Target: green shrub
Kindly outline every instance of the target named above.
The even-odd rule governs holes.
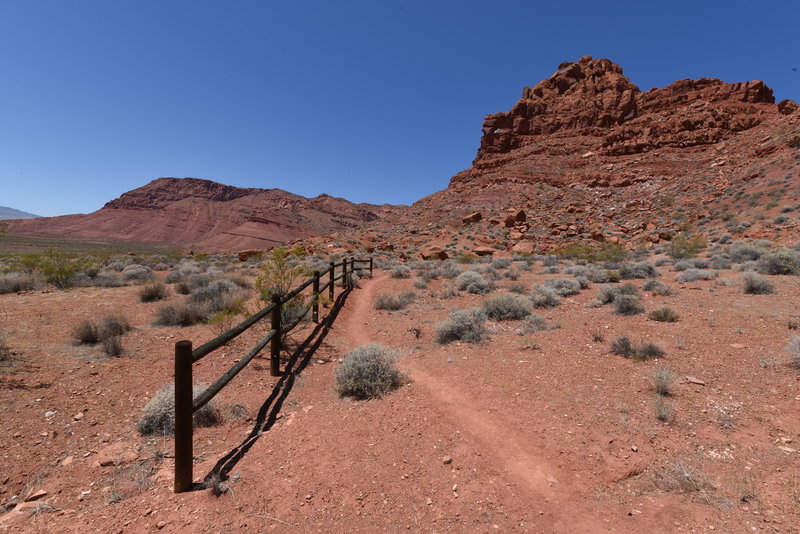
[[[484,311],[479,308],[474,308],[470,310],[453,310],[448,318],[435,326],[436,336],[436,341],[441,344],[444,344],[459,340],[474,343],[480,342],[485,333],[485,327],[486,315]]]
[[[138,292],[139,298],[141,302],[152,302],[162,300],[169,295],[169,291],[165,284],[159,280],[142,286]]]
[[[692,257],[698,254],[701,250],[705,248],[706,244],[705,240],[700,236],[684,234],[678,234],[672,238],[667,248],[667,251],[673,260],[677,260]]]
[[[651,311],[648,317],[652,320],[663,322],[677,322],[681,316],[679,314],[670,308],[666,307]]]
[[[489,298],[483,302],[483,309],[489,318],[496,320],[519,320],[531,314],[531,302],[528,298],[518,295],[510,293],[502,293]]]
[[[751,272],[747,272],[743,274],[742,278],[744,286],[744,292],[747,294],[756,294],[760,295],[765,294],[770,294],[774,293],[774,287],[768,280],[757,274]]]
[[[417,296],[414,291],[403,291],[395,294],[382,294],[378,296],[374,303],[374,308],[378,310],[386,310],[393,311],[400,310],[404,308],[415,301]]]
[[[173,434],[175,429],[175,388],[174,383],[163,387],[144,407],[144,413],[138,424],[138,432],[143,435],[150,435],[163,436]],[[221,414],[215,402],[211,400],[193,414],[193,426],[198,427],[212,426],[221,422]],[[205,389],[201,384],[193,387],[193,398],[197,398]]]
[[[372,343],[355,348],[348,353],[335,371],[336,391],[342,397],[352,397],[359,400],[380,397],[401,386],[405,380],[405,376],[396,368],[395,363],[399,356],[397,352],[381,345]]]

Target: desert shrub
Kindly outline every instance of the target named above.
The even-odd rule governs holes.
[[[580,289],[587,289],[591,284],[591,283],[587,277],[578,275],[575,279]]]
[[[75,324],[72,328],[72,335],[77,344],[95,344],[99,342],[101,338],[100,337],[98,325],[91,321],[85,320]]]
[[[620,355],[628,359],[639,360],[643,360],[660,357],[664,355],[664,351],[657,345],[651,342],[635,343],[627,336],[621,336],[612,341],[611,350],[614,354]]]
[[[90,279],[87,284],[96,287],[111,288],[124,286],[125,284],[121,277],[110,271],[100,271],[95,277]]]
[[[627,316],[639,314],[644,312],[644,308],[639,297],[635,295],[619,294],[614,298],[614,314]]]
[[[693,268],[691,268],[676,275],[676,281],[680,283],[692,282],[700,280],[713,280],[718,274],[712,271]]]
[[[175,290],[177,294],[187,295],[191,294],[192,290],[191,284],[186,280],[181,280],[175,283]]]
[[[800,369],[800,336],[794,336],[790,341],[787,347],[787,351],[789,358],[789,362],[791,366],[797,369]]]
[[[155,277],[155,273],[149,267],[137,264],[133,264],[125,267],[122,272],[122,276],[124,280],[140,282],[152,280]]]
[[[674,416],[674,408],[671,402],[669,402],[661,395],[657,395],[655,399],[655,413],[656,417],[659,421],[666,422],[671,420]]]
[[[439,297],[443,299],[447,299],[455,297],[459,295],[458,291],[450,284],[446,283],[442,285],[442,287],[439,293]]]
[[[410,278],[411,274],[411,269],[407,266],[403,265],[399,265],[391,269],[390,273],[392,278],[396,278],[401,279],[406,278]]]
[[[16,292],[36,289],[38,286],[38,281],[35,275],[27,273],[15,272],[10,272],[12,273],[0,274],[0,294],[14,293]]]
[[[552,266],[544,268],[541,272],[538,273],[547,275],[551,274],[555,274],[559,273],[560,270],[558,266]]]
[[[397,352],[381,345],[374,343],[357,347],[346,354],[341,363],[335,371],[336,391],[342,397],[352,397],[359,400],[380,397],[399,387],[403,384],[405,377],[396,367],[395,362],[399,356]]]
[[[636,279],[655,278],[661,275],[660,274],[654,265],[648,261],[627,263],[620,266],[619,272],[622,279]]]
[[[103,340],[102,345],[102,349],[105,354],[111,357],[115,357],[121,355],[124,349],[123,346],[122,341],[120,336],[113,336],[107,338]]]
[[[551,267],[558,266],[559,260],[556,255],[548,254],[542,258],[542,263],[543,267]]]
[[[493,285],[489,281],[484,279],[481,275],[473,271],[465,271],[458,275],[455,280],[456,286],[459,290],[466,291],[473,294],[483,294],[488,293],[493,289]]]
[[[484,324],[487,318],[485,312],[479,308],[473,308],[469,310],[453,310],[448,318],[435,326],[436,340],[439,344],[444,344],[459,340],[474,343],[479,342],[483,337],[485,333],[485,328]]]
[[[451,279],[456,277],[463,271],[450,261],[444,262],[438,269],[440,277]]]
[[[511,268],[504,273],[504,277],[512,281],[515,281],[519,279],[520,275],[519,271],[513,268]]]
[[[133,329],[129,321],[125,316],[118,314],[110,314],[103,317],[98,323],[88,320],[81,321],[72,327],[72,334],[77,344],[94,344],[112,337],[119,336]]]
[[[600,287],[596,296],[596,301],[601,305],[615,302],[621,295],[638,297],[638,290],[634,284],[630,283],[627,283],[620,286],[613,286],[605,285]]]
[[[0,362],[5,362],[11,357],[12,353],[7,341],[5,337],[1,331],[0,333]]]
[[[496,258],[491,263],[491,267],[495,269],[504,269],[510,266],[512,259],[510,258]]]
[[[517,320],[523,318],[531,313],[531,301],[525,297],[511,293],[502,293],[489,298],[483,302],[483,309],[488,317],[495,320]]]
[[[576,276],[587,276],[590,270],[588,266],[583,265],[575,264],[564,266],[561,272],[565,274]]]
[[[745,272],[742,276],[744,287],[744,292],[747,294],[770,294],[774,293],[774,287],[767,279],[752,272]]]
[[[594,266],[592,266],[586,271],[585,276],[593,283],[613,283],[621,281],[621,275],[619,270],[611,269],[605,269]]]
[[[544,287],[552,289],[556,294],[562,297],[576,294],[581,290],[581,285],[579,281],[575,279],[561,278],[547,279],[544,284]]]
[[[485,278],[489,280],[496,281],[501,278],[497,270],[490,266],[485,266],[477,269],[477,272]]]
[[[418,280],[427,284],[429,281],[438,279],[440,275],[438,269],[433,269],[426,271],[422,272]],[[415,284],[418,282],[415,280]]]
[[[654,385],[654,389],[657,395],[664,396],[670,396],[672,393],[672,385],[674,381],[674,374],[667,369],[659,366],[654,372],[653,377]]]
[[[404,291],[394,294],[380,294],[374,303],[374,308],[378,310],[387,310],[394,311],[402,309],[416,300],[417,296],[415,292],[411,291]]]
[[[172,271],[167,275],[166,280],[167,283],[174,283],[188,278],[193,275],[200,274],[203,270],[198,263],[192,260],[186,260],[188,261],[183,261],[174,267]]]
[[[561,298],[555,290],[548,287],[538,286],[534,286],[531,298],[532,302],[535,308],[555,307],[559,305],[561,301]]]
[[[681,316],[671,308],[665,307],[663,308],[657,309],[650,312],[648,316],[651,320],[662,322],[677,322]]]
[[[53,285],[61,289],[70,287],[74,284],[76,276],[78,273],[89,266],[87,258],[79,258],[63,253],[54,251],[53,249],[47,249],[44,253],[24,256],[22,262],[31,270],[35,270],[41,273],[45,282]]]
[[[206,317],[210,316],[219,312],[228,311],[236,313],[242,312],[244,303],[246,296],[239,286],[230,280],[226,279],[217,279],[208,284],[208,285],[193,292],[188,298],[188,303],[197,305],[206,309]]]
[[[685,271],[692,268],[699,269],[706,269],[710,267],[710,263],[706,259],[700,258],[687,258],[675,262],[674,267],[674,271]]]
[[[547,330],[548,328],[547,323],[545,318],[535,313],[531,313],[522,319],[521,326],[515,331],[519,335],[525,335],[531,333]]]
[[[692,257],[698,254],[706,245],[705,241],[701,236],[682,234],[678,234],[672,238],[667,248],[667,251],[673,260],[677,260]]]
[[[732,268],[732,263],[730,260],[720,257],[712,257],[710,263],[710,268],[716,270],[726,270]]]
[[[428,285],[428,283],[424,278],[420,277],[421,278],[416,278],[413,283],[413,286],[417,289],[426,289]]]
[[[730,247],[728,253],[730,260],[736,263],[742,263],[746,261],[757,261],[762,255],[764,251],[748,243],[742,242],[735,242]]]
[[[800,275],[800,252],[790,249],[781,249],[781,250],[763,255],[758,261],[758,271],[763,274],[774,275]]]
[[[207,310],[202,304],[191,302],[183,302],[185,303],[167,304],[162,306],[158,309],[154,325],[161,326],[190,326],[205,321],[207,314]]]
[[[643,290],[652,292],[654,295],[665,296],[671,296],[673,293],[669,287],[668,287],[659,280],[651,279],[643,284]]]
[[[163,436],[173,434],[175,429],[175,388],[174,383],[166,386],[156,393],[153,398],[148,401],[144,408],[144,413],[137,426],[138,432],[143,435],[150,435]],[[214,400],[211,400],[193,414],[193,426],[198,427],[212,426],[221,422],[221,413]],[[193,397],[197,398],[206,387],[202,385],[193,386]]]
[[[139,298],[141,302],[152,302],[164,299],[169,295],[169,291],[164,283],[160,281],[156,281],[142,286],[138,292]]]

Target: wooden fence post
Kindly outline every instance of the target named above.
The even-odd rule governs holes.
[[[373,276],[373,257],[370,257],[369,260],[369,266],[370,278],[374,277]]]
[[[179,493],[187,491],[191,488],[193,481],[193,429],[192,352],[192,342],[188,340],[182,340],[175,343],[175,440],[174,447],[175,459],[174,492]]]
[[[350,260],[350,275],[347,280],[347,287],[352,289],[353,285],[353,276],[355,273],[355,261],[353,257],[351,257]]]
[[[315,269],[314,274],[314,278],[312,290],[313,294],[312,298],[314,299],[312,310],[312,321],[315,323],[319,323],[319,319],[320,279],[320,271]]]
[[[278,294],[273,294],[271,298],[272,302],[275,306],[272,311],[271,322],[271,329],[276,331],[271,340],[271,348],[270,371],[271,376],[280,376],[280,352],[282,337],[281,327],[282,309],[282,302],[281,304],[282,295]]]
[[[329,297],[331,301],[331,305],[333,305],[335,288],[334,290],[335,267],[335,263],[330,261],[329,280]]]

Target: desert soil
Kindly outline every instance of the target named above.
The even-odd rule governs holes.
[[[778,289],[774,295],[744,295],[736,271],[722,271],[720,280],[678,284],[670,267],[661,267],[662,280],[677,292],[671,297],[642,294],[647,311],[667,305],[682,315],[676,324],[614,315],[610,307],[587,308],[600,286],[596,284],[541,314],[557,329],[517,336],[518,321],[492,323],[488,342],[436,344],[433,327],[453,309],[479,305],[487,297],[466,294],[446,300],[436,295],[444,281],[434,280],[405,311],[374,311],[373,300],[381,293],[412,289],[412,279],[395,279],[380,271],[349,294],[331,327],[316,335],[317,348],[300,374],[280,380],[269,376],[269,360],[259,357],[218,396],[219,402],[242,404],[249,415],[194,432],[195,480],[201,482],[217,463],[225,461],[229,476],[219,497],[207,489],[180,494],[172,493],[172,440],[168,437],[141,437],[135,428],[145,404],[172,376],[172,345],[181,338],[203,343],[218,333],[209,325],[181,328],[151,326],[157,304],[139,303],[135,287],[32,292],[0,296],[9,342],[16,355],[0,369],[2,424],[1,499],[9,511],[0,517],[0,530],[7,532],[491,532],[569,533],[618,532],[800,532],[800,373],[786,365],[785,348],[793,334],[788,322],[798,320],[800,281],[795,277],[769,277]],[[409,383],[381,399],[358,402],[337,397],[333,371],[348,350],[371,341],[397,348]],[[124,312],[136,329],[124,336],[125,353],[119,358],[104,358],[98,348],[73,345],[71,325],[109,312]],[[249,332],[196,365],[196,381],[210,383],[256,342],[259,332]],[[610,343],[618,335],[657,342],[667,351],[663,358],[641,362],[611,354]],[[674,412],[667,423],[656,419],[653,374],[661,366],[676,376],[669,402]],[[518,281],[528,287],[547,278],[535,267]]]

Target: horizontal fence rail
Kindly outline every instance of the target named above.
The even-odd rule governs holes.
[[[270,348],[270,375],[280,376],[280,351],[284,336],[294,329],[311,310],[311,321],[318,324],[320,297],[327,289],[329,298],[332,303],[335,295],[335,282],[341,280],[345,290],[353,287],[353,273],[367,270],[373,275],[373,258],[359,259],[350,258],[337,263],[331,262],[325,271],[314,271],[313,276],[284,295],[273,294],[270,304],[219,336],[193,349],[191,340],[178,341],[175,345],[175,466],[174,491],[178,493],[190,490],[193,484],[193,414],[212,399],[269,344]],[[192,364],[225,345],[267,317],[271,320],[270,330],[247,354],[229,368],[223,375],[197,396],[193,397]],[[298,296],[311,285],[312,293],[308,303],[291,312],[297,316],[289,320],[291,324],[283,325],[284,306]],[[321,286],[319,281],[327,275],[328,282]]]

